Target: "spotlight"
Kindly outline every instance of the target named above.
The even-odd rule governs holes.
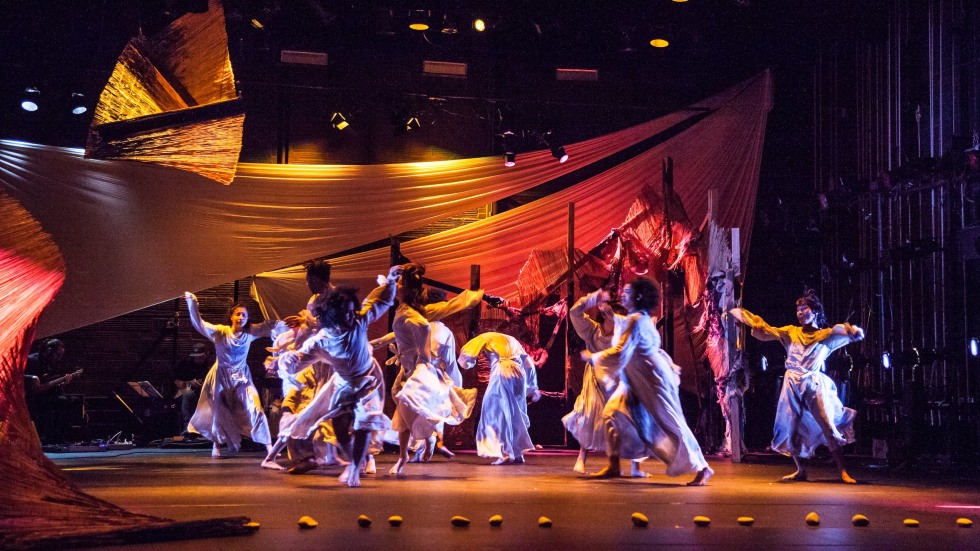
[[[974,337],[970,339],[968,347],[969,352],[972,357],[976,357],[980,356],[980,339]]]
[[[516,165],[516,137],[511,130],[506,130],[502,135],[504,146],[504,166],[511,167]]]
[[[884,369],[890,369],[891,365],[891,358],[889,352],[883,352],[881,356],[881,364]]]
[[[473,20],[472,26],[474,30],[483,33],[486,29],[486,23],[482,18],[477,18]]]
[[[563,163],[567,161],[569,157],[565,150],[565,149],[555,137],[553,131],[549,131],[541,135],[540,138],[543,144],[550,149],[552,155],[559,163]]]
[[[768,361],[767,357],[763,356],[761,356],[760,361],[760,368],[763,372],[767,371],[768,365]]]
[[[257,18],[252,18],[250,21],[251,26],[256,29],[259,30],[264,30],[264,24]]]
[[[35,87],[28,87],[25,91],[25,96],[21,103],[22,109],[29,112],[36,112],[39,108],[39,103],[40,90]]]
[[[79,115],[83,114],[88,111],[84,101],[84,96],[82,93],[74,92],[71,95],[72,104],[71,102],[71,113],[75,115]]]
[[[669,42],[665,39],[661,38],[655,38],[650,41],[650,45],[656,48],[665,48],[669,46]]]
[[[340,132],[350,126],[349,122],[341,112],[334,112],[331,117],[330,122],[332,127]]]
[[[412,10],[409,19],[409,28],[418,31],[427,31],[430,27],[431,12],[427,10]]]
[[[409,131],[420,128],[420,124],[419,120],[417,116],[412,116],[406,121],[405,131]]]

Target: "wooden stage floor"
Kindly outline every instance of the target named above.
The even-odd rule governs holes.
[[[688,477],[667,478],[659,461],[646,462],[651,479],[590,480],[571,472],[575,452],[549,451],[528,454],[526,465],[493,467],[471,453],[460,453],[455,460],[436,458],[429,464],[410,464],[402,480],[385,474],[396,458],[392,453],[379,456],[378,475],[364,477],[362,488],[351,489],[338,483],[339,467],[325,467],[297,477],[258,468],[261,453],[243,453],[231,459],[212,460],[208,450],[137,449],[117,452],[49,455],[83,490],[134,512],[180,520],[248,516],[262,525],[252,536],[206,540],[200,539],[143,545],[138,549],[468,549],[612,549],[649,547],[743,549],[819,548],[902,549],[980,549],[980,487],[973,481],[856,466],[850,471],[861,483],[853,487],[840,484],[829,464],[821,462],[811,465],[811,482],[781,483],[778,478],[792,471],[790,460],[775,456],[736,466],[722,458],[708,457],[716,473],[706,488],[685,487]],[[634,527],[629,517],[634,511],[645,514],[651,522],[647,528]],[[316,529],[299,530],[297,520],[307,514],[320,523]],[[472,519],[470,527],[454,527],[449,520],[456,514]],[[803,518],[812,511],[821,515],[820,527],[808,527]],[[850,521],[855,513],[869,517],[869,527],[854,527]],[[710,527],[696,527],[692,520],[697,514],[711,518]],[[375,521],[369,528],[359,528],[356,519],[363,513]],[[956,518],[970,518],[979,525],[969,528],[956,527]],[[390,515],[401,515],[405,522],[397,529],[386,522]],[[742,515],[755,518],[753,527],[739,526],[735,520]],[[498,513],[505,519],[501,527],[490,527],[487,519]],[[554,520],[550,529],[537,526],[541,515]],[[921,521],[918,529],[903,526],[906,517]],[[600,468],[602,457],[589,458],[591,471]]]

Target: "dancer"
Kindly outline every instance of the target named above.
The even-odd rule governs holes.
[[[602,416],[604,406],[619,383],[619,373],[615,370],[610,371],[586,361],[583,377],[582,389],[571,412],[562,418],[564,425],[580,444],[580,450],[573,471],[581,474],[585,474],[585,464],[588,451],[606,451],[606,429]],[[610,293],[601,289],[581,297],[571,308],[568,315],[572,325],[589,352],[596,352],[611,348],[617,339],[625,320],[626,309],[620,304],[610,302]],[[631,476],[638,478],[650,476],[641,469],[639,459],[631,462]],[[592,319],[586,312],[593,309],[598,309],[597,321]]]
[[[397,280],[402,269],[398,266],[392,266],[387,277],[379,276],[382,285],[371,292],[358,309],[357,293],[351,288],[335,288],[328,296],[318,299],[314,309],[323,328],[316,336],[306,341],[298,351],[286,351],[278,361],[288,369],[296,370],[319,361],[328,365],[334,371],[329,380],[316,394],[308,406],[299,413],[286,432],[281,433],[270,455],[284,447],[290,438],[304,439],[310,437],[323,421],[332,420],[338,443],[351,462],[339,477],[340,481],[352,487],[360,486],[360,473],[365,464],[369,436],[371,432],[388,430],[392,423],[384,413],[384,388],[383,375],[378,362],[374,359],[367,337],[368,326],[386,312],[393,302]]]
[[[249,316],[246,306],[240,302],[229,308],[227,316],[228,325],[212,325],[201,318],[197,296],[187,291],[185,297],[192,327],[215,344],[216,361],[205,378],[196,410],[187,427],[187,432],[196,432],[213,442],[212,457],[217,458],[223,457],[220,451],[221,445],[227,445],[229,451],[239,450],[242,435],[249,435],[253,441],[270,448],[271,438],[266,417],[246,361],[250,345],[256,339],[268,337],[285,329],[285,324],[278,320],[267,320],[260,324],[248,324]]]
[[[279,356],[287,351],[296,350],[319,331],[320,323],[312,310],[318,299],[327,295],[333,288],[330,282],[331,266],[327,261],[315,261],[306,266],[306,281],[312,294],[305,309],[295,316],[288,316],[284,321],[290,326],[290,330],[280,334],[269,350],[272,354],[265,361],[266,372],[281,379],[283,397],[279,425],[279,432],[288,431],[290,425],[302,409],[308,405],[318,389],[328,381],[333,372],[325,363],[314,364],[299,372],[293,372],[278,363]],[[319,464],[329,465],[338,464],[336,441],[331,421],[325,421],[309,440],[290,439],[287,445],[289,457],[295,464],[289,469],[289,473],[302,473]],[[275,457],[268,457],[260,464],[264,468],[282,470]]]
[[[496,459],[490,465],[515,464],[524,463],[523,452],[534,449],[528,430],[530,422],[527,412],[527,401],[536,402],[541,396],[537,383],[536,368],[532,359],[517,339],[504,333],[486,332],[472,339],[462,347],[458,363],[465,368],[473,368],[480,353],[485,353],[490,361],[491,367],[490,378],[483,398],[481,415],[476,434],[478,456]]]
[[[778,340],[787,351],[786,370],[778,402],[771,448],[775,451],[793,457],[797,471],[784,477],[784,481],[805,481],[809,475],[801,459],[811,457],[818,446],[827,445],[844,483],[853,484],[857,482],[845,470],[842,446],[854,441],[853,422],[857,411],[843,406],[838,396],[835,383],[823,372],[826,358],[836,349],[864,338],[863,328],[846,323],[827,328],[823,305],[811,289],[796,301],[796,313],[800,326],[771,327],[762,318],[744,309],[734,309],[730,312],[742,323],[749,326],[754,337],[766,341]]]
[[[604,409],[603,417],[606,428],[608,465],[591,476],[601,478],[620,477],[620,458],[643,459],[653,455],[665,463],[667,476],[697,473],[688,486],[704,486],[714,473],[705,460],[700,448],[684,417],[679,398],[679,369],[660,347],[661,338],[650,316],[660,302],[660,290],[656,283],[640,276],[626,286],[622,295],[622,303],[630,313],[617,344],[612,348],[592,354],[583,350],[582,358],[603,369],[620,371],[620,381]]]
[[[426,268],[418,264],[405,264],[398,285],[399,305],[396,311],[393,327],[400,367],[405,371],[404,386],[394,395],[397,405],[392,424],[398,435],[400,452],[398,462],[390,469],[390,474],[403,477],[405,465],[409,462],[409,437],[427,441],[440,423],[455,425],[460,423],[470,415],[475,404],[477,390],[457,388],[447,374],[433,363],[430,346],[430,321],[438,320],[476,305],[484,296],[484,291],[464,291],[450,301],[427,304],[422,280]]]

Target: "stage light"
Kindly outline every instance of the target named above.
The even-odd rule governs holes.
[[[969,352],[972,357],[976,357],[980,356],[980,339],[975,337],[970,339],[968,347]]]
[[[335,130],[341,131],[345,129],[350,126],[349,122],[341,112],[334,112],[330,120],[331,125]]]
[[[655,38],[650,41],[650,45],[656,48],[665,48],[669,46],[669,42],[665,39],[661,38]]]
[[[25,91],[25,96],[21,103],[22,109],[29,112],[36,112],[39,108],[39,102],[40,90],[35,87],[28,87]]]
[[[419,120],[417,116],[412,116],[406,121],[405,131],[409,131],[420,128],[420,124]]]
[[[429,21],[431,16],[431,12],[427,10],[413,10],[410,15],[409,20],[409,28],[418,31],[424,31],[429,29],[430,27]]]
[[[562,145],[557,147],[552,147],[551,150],[553,156],[559,163],[563,163],[567,161],[569,157]]]
[[[505,153],[504,154],[504,166],[511,167],[516,165],[516,137],[511,130],[506,130],[502,135]]]
[[[767,371],[768,365],[768,361],[767,357],[763,355],[760,359],[760,370],[764,372]]]
[[[74,92],[71,95],[72,100],[71,109],[71,113],[75,115],[79,115],[83,114],[87,111],[87,107],[84,102],[84,96],[82,93]]]
[[[552,155],[559,163],[563,163],[567,161],[569,156],[566,152],[564,147],[557,139],[552,131],[548,131],[541,135],[540,138],[543,144],[550,149]]]
[[[881,358],[881,364],[884,369],[890,369],[891,365],[891,358],[889,352],[883,352]]]
[[[264,30],[264,25],[260,20],[256,18],[252,18],[250,21],[251,26],[256,29],[259,30]]]
[[[486,23],[482,18],[477,18],[473,20],[472,26],[474,30],[483,33],[486,29]]]

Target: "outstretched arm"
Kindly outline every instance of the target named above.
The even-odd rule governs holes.
[[[363,301],[359,316],[363,318],[368,325],[383,315],[393,304],[395,295],[397,282],[400,275],[400,266],[391,267],[387,276],[379,276],[378,278],[380,285],[371,292]]]
[[[196,331],[210,340],[214,340],[213,335],[215,331],[215,326],[203,320],[200,314],[197,296],[190,292],[185,292],[184,296],[188,307],[190,321],[192,326]]]
[[[743,308],[735,308],[729,311],[736,320],[750,327],[752,336],[763,341],[768,341],[777,340],[787,345],[790,338],[789,331],[785,328],[779,328],[773,327],[768,324],[759,316],[754,314]]]
[[[455,297],[448,301],[429,304],[425,306],[422,313],[425,318],[430,321],[436,321],[458,312],[462,311],[475,306],[483,299],[484,290],[465,290]]]
[[[594,307],[599,303],[601,291],[595,291],[584,296],[577,300],[570,309],[568,316],[577,334],[588,343],[592,340],[593,335],[599,332],[600,328],[598,324],[586,314],[587,310]]]

